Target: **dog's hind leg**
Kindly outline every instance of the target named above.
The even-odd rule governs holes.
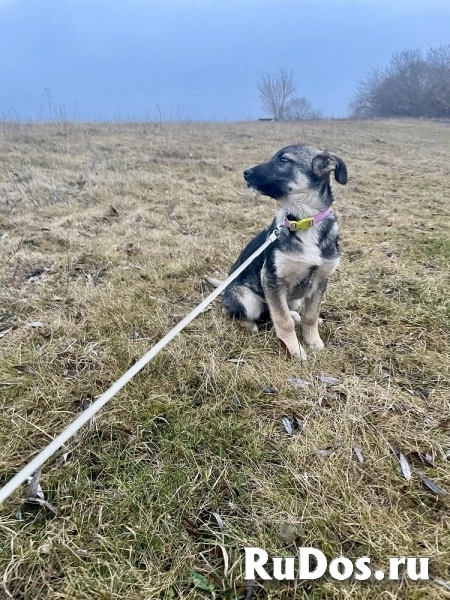
[[[302,321],[301,317],[298,312],[294,310],[291,310],[289,311],[296,325],[300,325]]]
[[[289,299],[288,304],[290,311],[290,313],[293,318],[296,325],[300,325],[302,320],[300,315],[299,312],[298,312],[302,304],[302,299],[296,299],[294,300],[290,300]]]
[[[223,299],[223,305],[225,310],[230,317],[238,320],[239,324],[243,327],[248,329],[254,333],[258,333],[258,326],[256,322],[259,320],[267,308],[262,298],[245,285],[235,285],[231,284],[225,291]]]
[[[248,329],[253,333],[258,333],[259,329],[257,324],[255,321],[245,320],[239,320],[238,322],[241,327]]]

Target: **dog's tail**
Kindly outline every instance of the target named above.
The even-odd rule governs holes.
[[[209,277],[204,277],[205,281],[215,288],[219,287],[223,282],[219,280]]]

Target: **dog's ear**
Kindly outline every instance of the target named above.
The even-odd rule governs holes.
[[[346,185],[348,177],[347,168],[344,161],[339,157],[337,155],[331,154],[332,158],[336,161],[335,176],[336,181],[342,185]]]
[[[331,172],[334,172],[335,178],[339,184],[344,185],[347,183],[347,169],[345,163],[341,158],[334,154],[326,151],[314,157],[312,161],[312,169],[315,175],[325,180]]]

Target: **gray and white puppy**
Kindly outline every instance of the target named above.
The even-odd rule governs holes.
[[[297,338],[294,325],[301,322],[303,341],[317,351],[324,347],[318,331],[319,308],[329,277],[334,273],[340,261],[338,227],[335,213],[327,211],[335,199],[332,186],[332,174],[339,184],[347,184],[347,169],[343,160],[331,152],[323,151],[303,145],[292,145],[280,150],[267,162],[244,171],[244,177],[249,188],[257,193],[275,199],[279,205],[275,218],[269,226],[250,241],[230,270],[229,275],[264,243],[276,227],[284,223],[290,227],[283,230],[278,239],[251,263],[225,290],[222,303],[227,314],[254,332],[258,332],[258,323],[271,318],[280,341],[292,357],[304,360],[307,356]],[[317,222],[300,222],[298,230],[293,223],[308,217],[316,217]],[[297,312],[303,300],[304,312],[302,320]],[[206,278],[211,285],[219,285],[217,280]]]

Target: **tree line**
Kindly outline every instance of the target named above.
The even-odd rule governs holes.
[[[402,117],[450,118],[450,44],[431,48],[425,55],[418,49],[409,49],[393,54],[388,66],[371,68],[360,79],[349,107],[349,116],[353,118]],[[297,96],[293,73],[281,68],[275,75],[264,74],[258,83],[258,90],[264,112],[274,119],[282,121],[299,121],[323,118],[323,111],[314,107],[306,98]]]

